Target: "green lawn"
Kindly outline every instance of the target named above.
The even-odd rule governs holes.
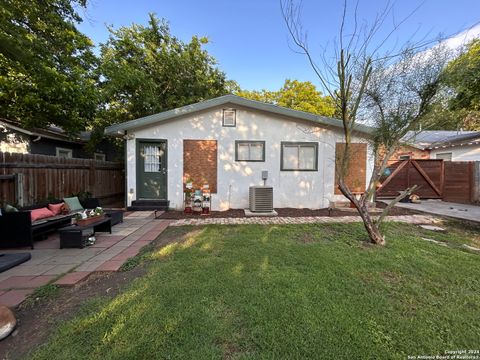
[[[478,233],[450,227],[448,234],[438,234],[405,224],[387,224],[387,246],[383,248],[367,245],[361,224],[327,224],[317,225],[260,226],[254,225],[168,228],[164,236],[178,236],[179,242],[144,255],[148,268],[147,275],[134,281],[123,293],[112,300],[92,299],[74,320],[60,326],[52,338],[33,355],[34,359],[223,359],[305,359],[406,359],[408,355],[431,355],[454,349],[480,349],[480,255],[463,250],[457,246],[465,242],[478,245]],[[452,248],[422,241],[420,236],[452,242]]]

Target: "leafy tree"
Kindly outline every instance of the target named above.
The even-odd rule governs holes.
[[[453,118],[460,122],[460,126],[470,130],[480,130],[480,39],[476,39],[466,46],[466,51],[449,63],[446,68],[444,74],[444,83],[454,91],[454,95],[450,99],[448,103],[448,110],[456,115]]]
[[[117,122],[129,120],[226,94],[229,88],[235,87],[234,83],[226,80],[225,74],[216,67],[216,61],[203,47],[209,39],[193,36],[190,42],[186,43],[171,35],[169,27],[166,21],[151,14],[147,26],[134,24],[128,27],[122,27],[116,30],[111,28],[109,40],[101,46],[101,55],[99,71],[101,78],[101,89],[102,105],[97,125],[101,127]]]
[[[265,102],[293,109],[317,114],[325,116],[334,116],[335,112],[335,105],[330,96],[324,96],[321,92],[316,89],[315,85],[308,81],[304,82],[287,79],[282,88],[277,91],[267,91],[269,90],[253,91],[241,90],[236,93],[237,95],[254,100]]]
[[[294,44],[306,57],[317,78],[334,101],[338,116],[343,125],[344,149],[341,153],[336,154],[337,180],[341,192],[357,209],[371,242],[380,245],[385,245],[385,239],[379,226],[393,204],[410,194],[414,187],[405,190],[387,206],[377,220],[373,217],[368,206],[375,194],[389,159],[407,132],[416,129],[424,116],[430,108],[440,87],[441,74],[446,63],[446,57],[439,47],[436,52],[424,52],[428,43],[405,44],[389,49],[385,47],[390,37],[395,34],[405,19],[392,22],[393,29],[385,29],[387,17],[392,14],[393,7],[389,2],[383,11],[378,13],[373,23],[357,26],[357,7],[354,8],[351,21],[349,21],[347,1],[343,1],[343,9],[338,37],[332,43],[333,48],[328,57],[324,51],[321,57],[322,68],[315,61],[308,46],[307,37],[301,22],[301,6],[294,0],[281,0],[281,9],[286,25]],[[381,161],[376,161],[365,191],[357,198],[347,182],[355,135],[362,120],[372,121],[372,144],[375,151],[382,149],[386,153]]]
[[[257,101],[259,101],[272,104],[278,104],[278,92],[276,91],[270,91],[263,89],[261,90],[251,90],[253,91],[245,90],[239,90],[235,92],[235,96],[236,95],[249,99]]]
[[[74,25],[82,20],[74,9],[74,5],[85,6],[85,0],[34,0],[30,1],[16,0],[1,0],[0,11],[0,116],[19,121],[26,127],[43,127],[49,124],[55,124],[72,133],[82,130],[87,122],[94,117],[97,104],[96,82],[92,72],[96,62],[90,39],[78,31]]]

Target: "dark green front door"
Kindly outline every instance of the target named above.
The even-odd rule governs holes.
[[[139,199],[167,199],[167,141],[145,141],[139,140],[137,144],[137,193]]]

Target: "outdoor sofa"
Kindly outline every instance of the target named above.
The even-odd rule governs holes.
[[[0,218],[0,248],[6,248],[30,246],[33,250],[34,246],[34,241],[44,239],[50,233],[54,232],[60,228],[67,226],[71,223],[71,219],[79,209],[75,209],[70,214],[60,214],[42,219],[32,222],[31,213],[32,210],[45,208],[50,204],[57,205],[63,202],[59,200],[54,200],[47,203],[37,204],[33,206],[24,207],[20,211],[10,212],[2,211]],[[113,225],[123,221],[123,210],[105,210],[106,215],[111,217],[111,224]],[[92,209],[99,205],[98,199],[87,199],[80,202],[85,209]]]

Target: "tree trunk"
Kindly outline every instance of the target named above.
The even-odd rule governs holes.
[[[358,210],[361,217],[363,221],[364,226],[369,236],[372,243],[379,245],[385,245],[385,240],[380,232],[379,228],[370,215],[370,214],[366,205],[362,204],[357,210]]]
[[[339,179],[339,187],[344,196],[348,198],[355,206],[363,222],[365,228],[372,243],[379,245],[385,245],[385,240],[380,231],[377,225],[373,220],[369,212],[368,208],[366,204],[367,202],[365,197],[362,197],[360,201],[354,196],[344,182],[343,179]]]

